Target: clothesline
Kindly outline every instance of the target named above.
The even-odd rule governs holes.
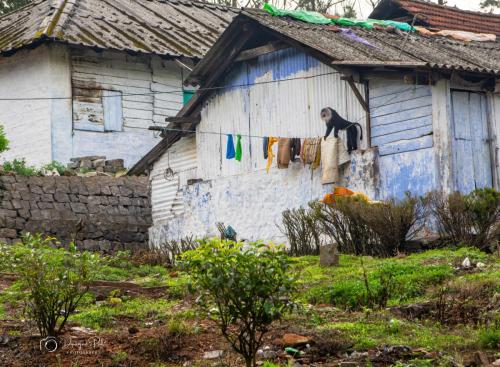
[[[262,85],[299,80],[306,80],[319,77],[337,74],[340,74],[336,71],[328,72],[305,76],[293,77],[275,80],[262,81],[251,83],[243,83],[237,84],[206,87],[201,87],[191,91],[195,92],[202,91],[210,91],[235,88],[250,87],[257,85]],[[166,94],[177,94],[185,92],[187,90],[183,88],[181,89],[172,89],[168,91],[156,91],[140,93],[122,93],[118,95],[101,96],[101,98],[115,98],[129,96],[142,96]],[[0,101],[26,101],[49,100],[71,100],[78,97],[86,97],[81,95],[73,95],[71,96],[49,97],[23,97],[1,98]]]
[[[227,135],[235,135],[233,136],[240,135],[241,137],[254,138],[266,138],[270,136],[278,136],[283,137],[278,134],[261,136],[259,135],[237,133],[229,132],[222,132],[194,130],[182,129],[171,128],[167,127],[163,127],[162,130],[167,131],[189,133],[205,134],[214,135],[220,135],[218,136]],[[386,101],[384,104],[370,109],[370,113],[380,108],[385,106],[405,92],[415,89],[415,86],[412,86],[403,90],[398,93],[393,97]],[[366,116],[363,116],[352,122],[357,123],[362,120]],[[292,136],[291,138],[299,137],[297,136]]]
[[[169,131],[179,132],[190,133],[197,133],[201,134],[218,135],[220,136],[225,135],[230,135],[235,136],[240,135],[241,137],[254,138],[260,139],[267,138],[270,136],[284,137],[279,134],[263,136],[257,135],[246,134],[238,133],[239,134],[231,133],[221,132],[194,130],[179,129],[171,128],[165,128],[162,130]],[[292,138],[298,138],[298,136],[292,136],[294,137],[289,137]],[[310,136],[313,137],[317,137],[315,136]]]

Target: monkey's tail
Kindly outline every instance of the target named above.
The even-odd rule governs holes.
[[[360,130],[360,140],[364,139],[363,138],[363,130],[362,126],[358,123],[353,124],[359,126]]]

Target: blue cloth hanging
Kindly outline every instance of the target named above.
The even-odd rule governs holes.
[[[233,137],[231,134],[227,134],[227,142],[226,155],[226,159],[231,159],[235,158],[235,149],[234,144]]]

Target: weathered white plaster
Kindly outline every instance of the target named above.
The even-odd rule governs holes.
[[[25,98],[25,100],[0,101],[0,121],[4,126],[12,148],[0,158],[9,160],[18,157],[25,157],[29,164],[40,166],[54,160],[65,163],[72,157],[91,155],[103,155],[110,159],[123,158],[126,166],[131,166],[160,141],[159,134],[148,130],[149,125],[164,124],[166,117],[175,115],[182,106],[182,72],[179,66],[172,61],[163,60],[156,56],[131,56],[124,53],[107,51],[99,53],[86,49],[69,48],[61,44],[40,45],[37,49],[20,51],[10,57],[0,57],[0,98]],[[123,131],[111,132],[81,130],[78,125],[78,117],[84,113],[78,109],[89,105],[89,99],[80,95],[82,89],[109,90],[123,92]],[[97,120],[103,121],[101,116],[96,116]]]
[[[71,80],[70,55],[69,50],[65,45],[57,44],[50,44],[49,62],[50,96],[54,98],[51,102],[51,126],[52,160],[60,162],[68,162],[73,157],[72,152],[72,103],[71,99],[60,97],[66,97],[71,96]]]
[[[10,57],[0,57],[0,123],[4,125],[6,134],[10,142],[10,150],[2,154],[0,160],[9,160],[23,156],[29,164],[38,165],[49,162],[52,158],[52,145],[50,118],[52,111],[52,101],[45,99],[35,99],[51,96],[54,85],[51,79],[50,54],[50,48],[45,45],[32,50],[22,50]],[[1,100],[3,99],[23,99],[21,100]]]
[[[168,239],[180,239],[187,236],[201,237],[218,235],[216,223],[221,222],[234,228],[238,233],[239,238],[253,241],[261,239],[282,243],[286,240],[279,228],[282,219],[281,214],[285,209],[307,207],[309,202],[319,200],[328,192],[332,192],[332,185],[321,185],[321,169],[312,170],[300,162],[290,164],[289,169],[279,169],[274,165],[268,175],[263,169],[244,174],[221,177],[195,184],[181,186],[180,197],[184,209],[165,222],[156,220],[150,231],[150,243],[158,244]],[[376,148],[365,151],[358,151],[352,155],[352,161],[343,168],[344,180],[338,184],[361,190],[369,195],[375,194],[376,171],[373,164],[376,159]],[[356,179],[363,176],[362,182]]]

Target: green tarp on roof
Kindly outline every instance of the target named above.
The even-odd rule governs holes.
[[[414,31],[413,27],[407,23],[388,20],[378,20],[372,19],[362,20],[347,18],[341,18],[331,19],[326,17],[322,14],[314,11],[296,10],[287,10],[279,9],[265,2],[264,8],[270,15],[283,17],[286,16],[303,21],[308,23],[326,25],[352,26],[356,26],[368,29],[372,29],[376,25],[385,27],[392,26],[403,31]]]

